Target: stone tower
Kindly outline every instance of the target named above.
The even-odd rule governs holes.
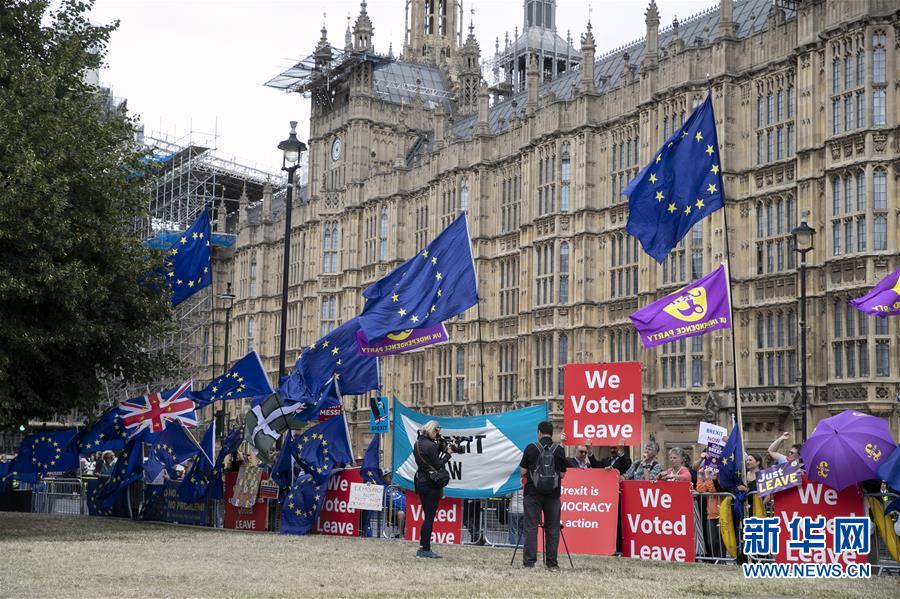
[[[474,36],[474,26],[470,23],[468,36],[465,43],[459,53],[458,62],[458,113],[463,114],[470,114],[477,111],[477,101],[481,79],[480,56],[480,47]]]
[[[404,61],[437,66],[445,64],[456,55],[461,39],[462,6],[459,0],[410,0],[407,4],[405,24],[405,38],[402,56]]]

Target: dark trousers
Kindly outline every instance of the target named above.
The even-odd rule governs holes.
[[[545,530],[545,557],[547,566],[557,566],[558,545],[560,536],[560,522],[561,500],[559,495],[524,495],[524,520],[525,536],[523,556],[523,564],[528,567],[536,563],[538,526],[542,513]]]
[[[423,550],[429,551],[430,549],[432,532],[434,520],[442,493],[442,489],[427,485],[417,484],[416,489],[422,505],[424,519],[421,531],[420,545]]]

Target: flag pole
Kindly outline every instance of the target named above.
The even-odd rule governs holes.
[[[485,414],[484,381],[484,368],[483,349],[484,343],[482,335],[482,319],[480,307],[481,305],[481,298],[479,297],[476,304],[477,316],[477,330],[479,351],[480,373],[480,379],[479,386],[480,392],[481,414]]]
[[[724,233],[725,261],[728,289],[729,317],[731,325],[730,330],[732,357],[732,369],[735,398],[735,411],[739,435],[743,436],[743,423],[741,406],[740,385],[737,363],[739,358],[736,348],[736,339],[735,332],[737,324],[734,318],[734,309],[731,268],[731,256],[729,239],[728,212],[728,205],[723,184],[723,204],[722,209]],[[746,463],[744,456],[740,455],[742,478],[745,484],[747,480]],[[712,97],[712,89],[710,79],[707,73],[708,93]],[[719,157],[724,181],[724,166],[721,159],[723,153],[719,152]],[[740,445],[742,452],[746,449],[742,437]]]

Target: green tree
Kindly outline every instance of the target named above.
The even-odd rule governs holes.
[[[47,0],[0,0],[0,428],[32,418],[41,419],[76,408],[89,409],[96,407],[105,377],[143,383],[172,369],[171,356],[148,351],[148,340],[172,328],[172,311],[155,272],[159,256],[141,245],[133,224],[146,215],[147,201],[139,176],[143,155],[134,142],[134,122],[121,111],[110,113],[104,99],[85,77],[101,65],[110,33],[119,25],[94,26],[85,18],[93,2],[66,0],[53,12]]]

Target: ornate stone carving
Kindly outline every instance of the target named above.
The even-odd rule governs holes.
[[[883,153],[885,150],[887,143],[887,134],[880,132],[874,132],[873,135],[873,147],[876,152]]]
[[[716,394],[712,391],[709,391],[704,406],[703,420],[706,422],[715,423],[718,419],[718,412],[720,408],[720,403]]]

